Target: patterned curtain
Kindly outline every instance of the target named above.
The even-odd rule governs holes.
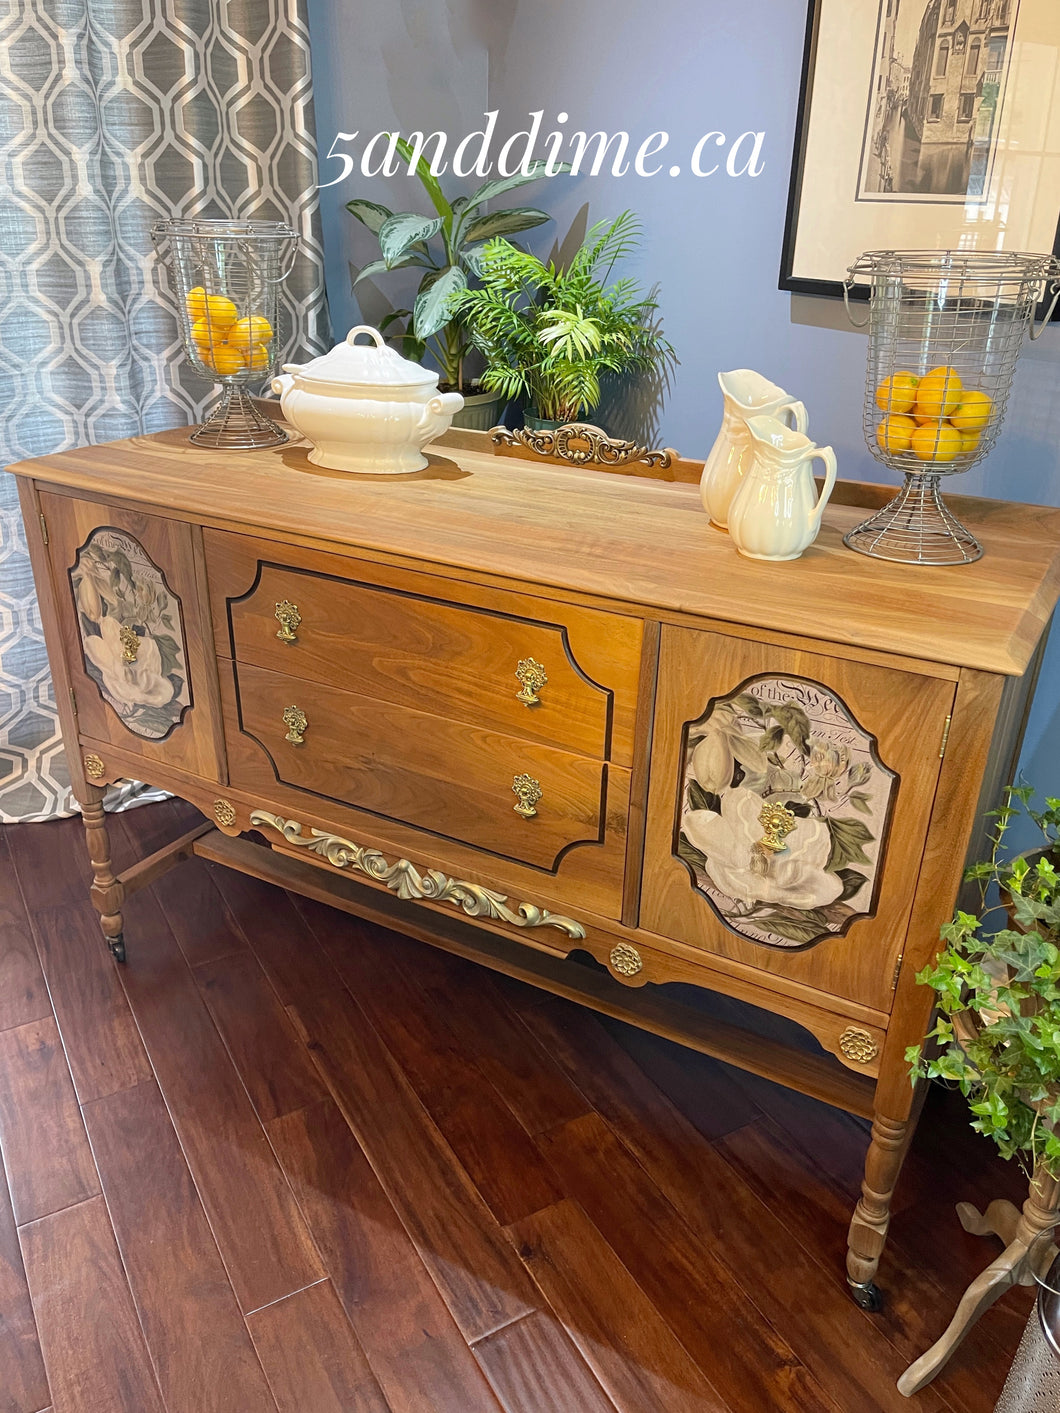
[[[279,331],[293,336],[286,355],[301,360],[323,350],[329,343],[324,289],[306,0],[0,0],[0,372],[4,389],[0,418],[0,467],[22,458],[198,421],[217,390],[196,377],[183,357],[168,282],[154,254],[149,231],[156,220],[171,215],[286,220],[302,235],[299,259],[284,289],[285,316]],[[13,478],[0,474],[0,823],[74,812]]]

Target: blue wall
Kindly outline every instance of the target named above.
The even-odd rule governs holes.
[[[814,440],[834,446],[843,477],[870,480],[889,479],[865,449],[861,428],[866,346],[864,336],[846,327],[841,301],[792,297],[777,288],[805,21],[801,0],[699,0],[569,0],[561,7],[528,0],[469,0],[428,6],[427,0],[311,0],[318,132],[322,153],[338,128],[376,131],[391,122],[463,134],[480,125],[486,107],[500,109],[500,134],[526,126],[528,112],[543,108],[545,131],[560,111],[570,115],[564,130],[626,130],[639,141],[655,129],[672,135],[660,176],[560,178],[529,190],[526,200],[553,211],[556,223],[531,234],[539,252],[580,234],[586,223],[633,207],[645,225],[642,253],[631,269],[645,284],[659,283],[664,327],[681,360],[662,404],[638,396],[601,416],[614,431],[649,432],[692,457],[706,454],[721,416],[716,371],[739,366],[755,367],[807,402]],[[1001,440],[986,462],[949,485],[963,492],[1060,506],[1060,329],[1054,327],[1024,351]],[[352,194],[371,195],[389,205],[417,194],[398,178],[370,183],[358,176],[323,193],[331,300],[337,329],[357,311],[348,296],[347,261],[371,258],[372,242],[340,207]],[[1060,636],[1053,634],[1028,728],[1021,768],[1041,789],[1060,795]],[[704,132],[717,131],[765,130],[764,171],[755,179],[668,173]],[[382,283],[363,300],[365,316],[376,318],[395,286]]]

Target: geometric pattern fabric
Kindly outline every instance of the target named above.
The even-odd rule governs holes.
[[[306,0],[19,0],[0,9],[0,461],[0,467],[25,457],[199,421],[218,390],[195,375],[183,354],[168,276],[154,252],[149,232],[156,221],[170,216],[286,220],[301,236],[297,261],[281,292],[280,336],[284,360],[304,361],[330,346],[324,285]],[[73,812],[14,480],[0,474],[0,823]]]

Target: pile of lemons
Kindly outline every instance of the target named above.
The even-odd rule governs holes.
[[[274,332],[268,320],[255,313],[240,319],[235,303],[225,295],[210,294],[200,285],[187,292],[186,307],[191,324],[191,338],[203,362],[220,376],[227,376],[247,371],[267,373],[273,362],[267,345]]]
[[[899,371],[884,380],[875,391],[876,405],[886,414],[876,430],[877,442],[883,450],[896,454],[910,453],[923,462],[949,462],[974,452],[982,432],[989,423],[993,408],[992,399],[982,391],[965,388],[957,371],[950,366],[939,366],[920,378],[909,372]]]

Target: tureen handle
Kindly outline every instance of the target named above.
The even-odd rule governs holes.
[[[371,336],[377,348],[383,348],[385,341],[379,330],[371,326],[363,325],[358,325],[351,329],[346,338],[346,342],[351,345],[354,345],[357,337],[362,334],[366,334]]]

